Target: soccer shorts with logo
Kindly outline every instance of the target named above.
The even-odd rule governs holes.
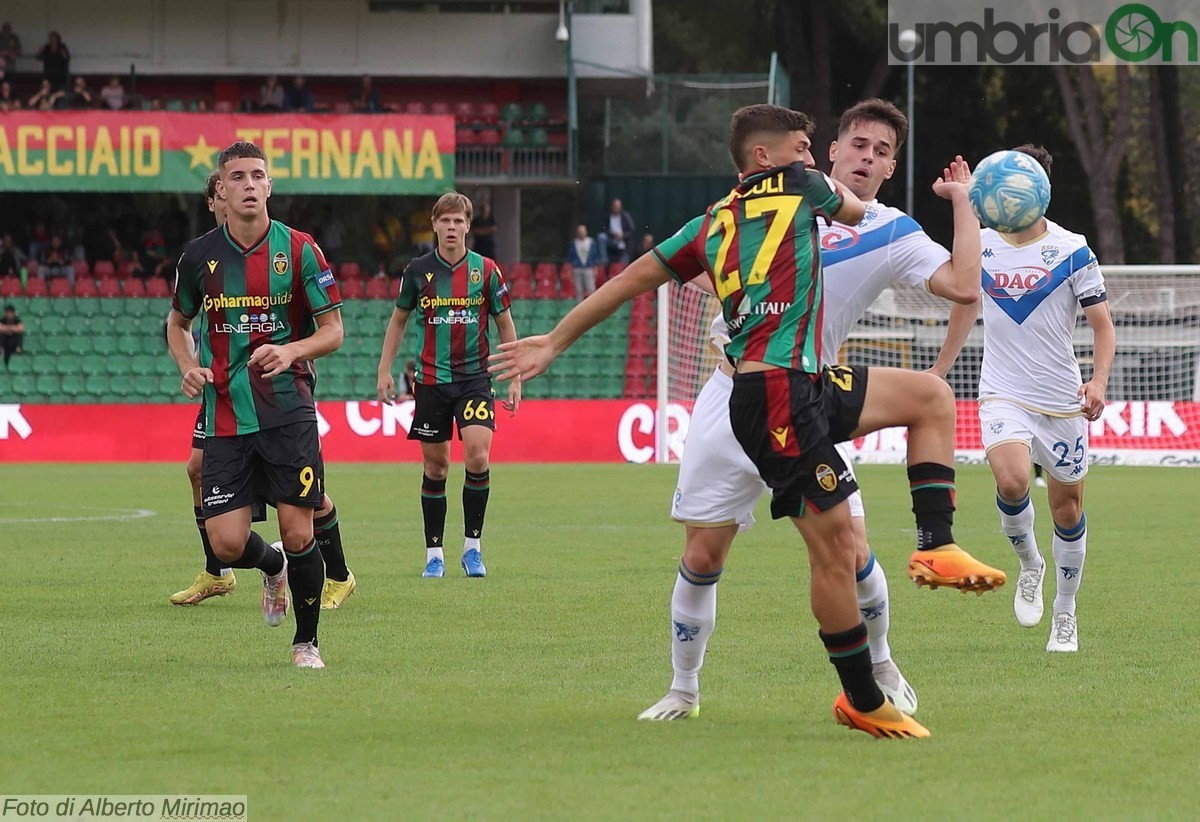
[[[451,440],[452,426],[456,424],[460,441],[463,427],[479,425],[495,430],[495,401],[490,378],[485,376],[471,380],[433,385],[415,384],[414,389],[414,416],[407,439],[428,442],[444,442]]]
[[[202,473],[203,514],[207,518],[255,504],[262,499],[270,499],[276,503],[318,509],[323,501],[323,464],[316,421],[304,421],[237,436],[207,438]]]
[[[1083,480],[1088,470],[1088,422],[1082,415],[1061,417],[1044,414],[1010,401],[989,399],[979,402],[979,417],[985,454],[993,448],[1008,442],[1021,442],[1030,449],[1032,461],[1039,464],[1058,481],[1065,484],[1074,484]]]
[[[192,448],[198,450],[205,450],[206,434],[205,406],[202,400],[192,435]],[[265,522],[267,518],[266,507],[271,502],[257,499],[252,504],[252,522]]]
[[[819,377],[790,369],[773,370],[735,374],[729,406],[731,426],[737,440],[772,492],[771,514],[774,518],[802,516],[806,509],[825,511],[851,496],[859,487],[831,437],[846,440],[857,424],[866,388],[865,369],[824,370]]]

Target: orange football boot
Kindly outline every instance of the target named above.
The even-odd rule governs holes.
[[[916,551],[911,555],[908,567],[908,575],[918,586],[927,585],[933,590],[941,586],[956,588],[964,592],[973,591],[979,594],[1001,587],[1006,581],[1006,574],[979,561],[953,543],[933,549]]]

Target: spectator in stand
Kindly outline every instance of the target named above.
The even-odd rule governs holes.
[[[307,86],[303,75],[298,75],[293,78],[291,87],[287,91],[284,108],[288,111],[313,112],[314,107],[314,101],[310,90]]]
[[[12,30],[10,23],[6,21],[0,27],[0,69],[11,74],[15,69],[15,60],[22,55],[22,47],[20,39]]]
[[[163,232],[155,227],[146,230],[143,236],[140,253],[140,262],[144,265],[148,277],[152,274],[156,276],[162,275],[162,270],[167,258],[167,244]]]
[[[41,220],[37,221],[32,230],[27,232],[30,238],[29,249],[29,258],[35,260],[40,260],[43,251],[49,243],[49,233],[44,222]]]
[[[40,272],[43,279],[48,280],[59,277],[66,277],[73,288],[75,279],[74,271],[67,252],[60,234],[56,233],[50,237],[49,244],[42,249],[40,261]]]
[[[406,363],[403,371],[396,385],[396,401],[401,402],[415,399],[416,371],[416,361],[410,358]]]
[[[11,233],[5,233],[0,248],[0,277],[7,276],[19,276],[27,258],[20,248],[15,243]]]
[[[22,107],[22,101],[14,95],[10,81],[4,80],[0,80],[0,112],[20,110]]]
[[[595,267],[600,264],[600,244],[588,235],[586,226],[581,224],[576,228],[576,235],[569,245],[566,261],[572,265],[577,299],[581,301],[596,290]]]
[[[122,110],[125,106],[125,90],[118,76],[113,75],[102,89],[100,95],[106,108],[110,110]]]
[[[379,113],[382,109],[378,91],[373,84],[372,77],[363,75],[360,88],[352,102],[355,110],[361,113]]]
[[[49,81],[52,91],[65,90],[69,74],[70,52],[57,31],[50,31],[48,41],[36,53],[36,59],[43,62],[43,78]]]
[[[477,214],[471,224],[471,234],[474,239],[473,250],[482,256],[495,260],[496,258],[495,244],[496,222],[492,214],[490,202],[483,201]]]
[[[52,95],[51,100],[54,108],[60,110],[88,109],[92,106],[93,96],[83,76],[76,75],[73,79],[71,90],[61,90]]]
[[[194,111],[198,113],[205,113],[210,111],[210,107],[206,97],[196,99]]]
[[[608,260],[612,262],[628,263],[630,259],[630,249],[629,244],[632,240],[635,230],[634,217],[624,210],[620,199],[614,199],[611,204],[609,217],[605,235],[605,242]]]
[[[32,110],[50,110],[53,106],[53,98],[55,93],[49,80],[43,79],[39,89],[28,101],[27,107]]]
[[[259,111],[282,111],[284,104],[284,89],[279,84],[276,76],[272,75],[267,77],[265,82],[260,88],[260,95],[257,107]]]
[[[15,307],[11,304],[5,306],[3,314],[0,318],[0,347],[3,351],[3,363],[7,367],[13,354],[23,353],[23,335],[25,330],[22,322],[15,312]]]

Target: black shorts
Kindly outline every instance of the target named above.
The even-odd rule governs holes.
[[[253,433],[229,437],[213,437],[206,440],[202,476],[203,515],[207,518],[259,503],[264,500],[316,509],[321,507],[323,500],[323,465],[317,425],[314,421],[294,423]]]
[[[204,451],[206,439],[206,429],[205,406],[202,400],[192,435],[192,449]],[[271,501],[258,498],[252,504],[252,523],[265,522],[267,518],[267,505],[274,505]]]
[[[866,369],[838,367],[816,376],[788,369],[735,374],[729,408],[733,433],[773,493],[771,511],[773,518],[802,516],[806,509],[826,511],[849,497],[859,488],[833,443],[847,439],[857,426],[866,392]]]
[[[451,440],[452,424],[457,424],[459,439],[462,440],[462,428],[473,425],[483,426],[495,431],[495,401],[490,378],[485,376],[467,381],[436,385],[415,384],[414,389],[414,417],[407,439],[428,442],[443,442]]]

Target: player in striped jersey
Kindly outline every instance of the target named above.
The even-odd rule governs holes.
[[[1026,231],[1009,234],[983,229],[982,301],[985,337],[979,388],[979,414],[984,448],[996,482],[1001,526],[1019,560],[1020,571],[1014,595],[1015,618],[1023,628],[1039,625],[1045,609],[1041,598],[1046,565],[1037,546],[1029,487],[1030,462],[1035,459],[1048,473],[1048,501],[1054,525],[1052,548],[1057,582],[1047,652],[1074,652],[1078,650],[1076,603],[1086,553],[1087,523],[1083,508],[1083,487],[1088,468],[1088,421],[1098,419],[1104,408],[1106,388],[1115,353],[1116,339],[1100,267],[1086,239],[1043,217]],[[963,306],[952,313],[951,335],[935,367],[943,374],[952,366],[978,314],[978,306]],[[1075,354],[1073,339],[1079,307],[1094,333],[1093,374],[1084,384]],[[1049,176],[1052,158],[1044,148],[1027,144],[1016,148],[1041,164]]]
[[[186,470],[192,489],[195,517],[205,559],[205,567],[191,585],[171,595],[169,599],[172,604],[183,606],[196,605],[209,598],[231,594],[236,590],[237,580],[232,568],[226,567],[214,554],[205,529],[202,505],[201,479],[205,439],[206,411],[202,401],[192,435],[192,447]],[[337,510],[331,498],[326,494],[314,517],[314,531],[327,573],[321,598],[321,609],[338,609],[356,589],[356,578],[346,565]],[[219,172],[215,169],[207,179],[204,193],[206,205],[219,229],[228,220],[228,204],[223,194],[218,191]],[[252,507],[252,521],[266,521],[265,503],[258,501]]]
[[[203,509],[206,531],[216,558],[236,568],[258,568],[264,576],[263,615],[270,626],[281,625],[289,606],[288,585],[295,596],[296,630],[291,649],[296,667],[324,668],[317,637],[324,568],[314,537],[313,512],[323,501],[323,470],[313,397],[315,371],[311,361],[338,349],[343,339],[339,293],[334,278],[313,238],[269,218],[266,206],[272,189],[264,152],[254,144],[238,141],[220,155],[218,189],[225,197],[230,214],[226,224],[187,244],[179,261],[173,306],[168,321],[168,344],[183,376],[183,391],[188,397],[204,396],[206,441],[202,471]],[[283,551],[269,545],[251,529],[251,504],[260,497],[276,501]],[[192,350],[190,324],[200,317],[200,358]]]
[[[927,737],[929,732],[886,699],[873,677],[868,637],[855,597],[855,546],[847,500],[858,487],[833,443],[892,425],[909,426],[909,473],[918,528],[918,554],[923,562],[955,569],[944,585],[978,585],[982,567],[954,544],[952,534],[954,401],[946,383],[933,376],[894,369],[830,369],[821,367],[822,278],[815,219],[820,214],[857,225],[866,209],[853,193],[816,171],[808,171],[810,119],[799,113],[767,105],[742,108],[732,117],[730,147],[742,181],[731,193],[577,306],[550,334],[502,346],[492,368],[504,378],[542,374],[562,351],[624,302],[673,278],[685,282],[706,273],[711,279],[731,331],[726,353],[737,360],[729,406],[732,433],[773,492],[772,515],[791,518],[808,545],[812,575],[812,609],[821,627],[820,635],[843,686],[833,708],[838,722],[883,738]],[[724,559],[700,550],[680,564],[680,584],[690,586],[689,620],[675,620],[676,634],[695,638],[715,616],[715,595],[709,593],[721,575]],[[687,716],[698,713],[698,697],[686,709]]]
[[[395,309],[387,327],[379,365],[377,389],[379,400],[391,403],[397,397],[391,369],[410,316],[417,311],[419,356],[416,374],[414,415],[408,438],[420,441],[424,471],[421,496],[426,546],[425,578],[442,578],[445,568],[443,549],[447,505],[445,492],[450,456],[450,439],[455,425],[464,447],[465,476],[462,494],[465,539],[460,564],[468,577],[486,577],[481,541],[490,487],[490,448],[495,428],[495,398],[487,369],[489,319],[494,319],[501,342],[516,340],[507,285],[496,262],[465,248],[473,211],[470,199],[455,191],[440,196],[432,211],[432,226],[438,242],[435,251],[414,259],[404,271]],[[520,380],[511,382],[503,407],[515,416],[521,399]]]

